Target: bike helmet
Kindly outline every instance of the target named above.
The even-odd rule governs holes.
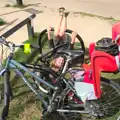
[[[96,42],[96,45],[95,50],[103,51],[111,55],[115,56],[119,54],[119,49],[117,44],[113,42],[111,38],[106,37],[104,38],[103,38],[97,41],[99,42]]]

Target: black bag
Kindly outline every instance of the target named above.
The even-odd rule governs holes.
[[[95,50],[102,51],[103,51],[113,56],[115,56],[119,54],[119,48],[117,44],[113,42],[111,38],[109,38],[105,37],[107,38],[103,38],[97,42],[96,41],[96,45]]]

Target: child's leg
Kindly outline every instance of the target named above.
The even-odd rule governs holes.
[[[54,34],[55,36],[59,36],[59,32],[60,32],[61,25],[63,18],[63,16],[60,16],[59,20],[56,26],[55,25],[55,30]]]
[[[65,11],[64,16],[61,26],[59,34],[60,37],[64,37],[66,29],[67,29],[67,17],[69,13],[67,11],[66,13]]]
[[[56,26],[55,29],[54,35],[57,36],[59,36],[59,33],[60,31],[63,18],[63,16],[65,9],[66,8],[62,7],[58,9],[60,10],[59,11],[60,17]]]

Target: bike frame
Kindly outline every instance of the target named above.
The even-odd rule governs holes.
[[[36,75],[32,72],[26,67],[23,65],[12,59],[12,58],[11,56],[10,58],[11,54],[8,58],[6,62],[6,67],[1,70],[0,72],[0,76],[6,72],[12,70],[16,73],[18,74],[16,75],[19,75],[22,79],[33,92],[35,93],[45,106],[46,108],[47,106],[47,105],[46,101],[45,101],[40,93],[38,93],[34,86],[31,84],[23,74],[21,71],[21,70],[28,73],[31,77],[35,78],[37,81],[42,83],[54,90],[55,90],[56,92],[57,88],[50,84],[45,81]]]

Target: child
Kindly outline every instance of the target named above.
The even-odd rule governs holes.
[[[54,37],[51,37],[50,30],[51,32],[52,27],[50,27],[47,29],[48,35],[48,40],[49,48],[53,48],[58,45],[60,44],[69,43],[65,46],[61,48],[63,49],[73,49],[75,40],[77,34],[76,32],[72,32],[72,36],[70,37],[69,35],[65,34],[65,32],[67,28],[67,17],[69,13],[70,12],[66,12],[64,7],[60,7],[62,8],[59,8],[59,20],[55,28]],[[52,61],[52,67],[53,65],[55,69],[56,68],[56,70],[54,69],[56,71],[58,71],[64,62],[64,58],[60,57],[57,58]]]

